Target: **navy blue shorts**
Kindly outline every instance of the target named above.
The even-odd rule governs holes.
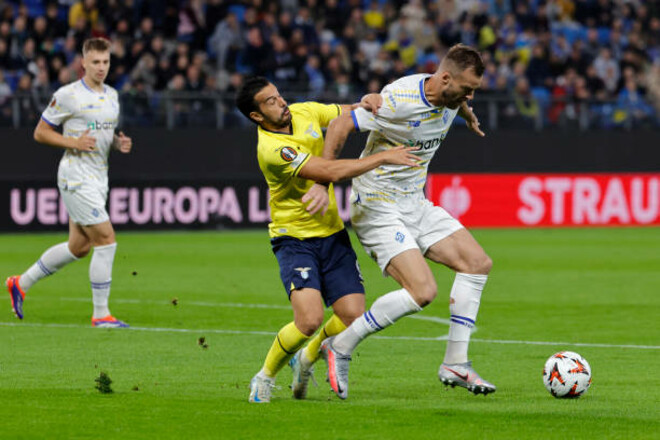
[[[327,307],[331,305],[340,298],[348,294],[357,293],[364,293],[363,281],[356,255],[351,245],[348,234],[345,229],[330,236],[321,238],[311,238],[303,240],[287,236],[273,238],[271,242],[272,248],[280,267],[280,275],[289,298],[293,290],[304,288],[312,288],[320,291]]]

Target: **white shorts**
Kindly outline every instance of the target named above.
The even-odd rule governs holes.
[[[74,223],[85,226],[99,224],[109,220],[109,216],[106,210],[106,205],[108,190],[108,186],[103,186],[85,183],[74,188],[59,188],[60,193],[70,218]]]
[[[362,197],[358,199],[356,190],[354,190],[351,199],[351,224],[366,252],[376,261],[383,273],[387,277],[386,268],[392,258],[408,249],[419,249],[422,255],[434,244],[463,228],[462,224],[441,207],[435,206],[426,198],[399,204],[384,202],[373,202],[365,201]]]

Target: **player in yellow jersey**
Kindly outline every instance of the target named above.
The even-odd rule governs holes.
[[[362,159],[334,161],[321,158],[324,142],[322,131],[340,114],[355,109],[358,105],[327,105],[311,102],[293,104],[289,107],[274,85],[262,77],[254,77],[246,80],[235,96],[237,107],[249,119],[258,125],[258,162],[270,189],[270,204],[272,221],[269,226],[272,248],[278,260],[281,278],[292,305],[295,319],[280,329],[266,357],[263,367],[251,380],[249,402],[269,403],[277,372],[290,360],[294,373],[292,388],[295,398],[305,398],[312,367],[317,358],[322,340],[338,333],[364,312],[364,289],[356,256],[339,215],[331,183],[359,175],[384,164],[417,166],[417,159],[411,152],[414,148],[397,147]],[[311,338],[323,322],[324,304],[333,308],[334,313],[316,337]],[[360,105],[370,109],[368,97]],[[300,350],[308,339],[307,348]],[[327,187],[314,182],[328,183]]]

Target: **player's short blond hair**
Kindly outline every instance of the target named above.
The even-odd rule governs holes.
[[[104,38],[92,38],[84,41],[82,49],[83,56],[84,55],[91,51],[105,52],[110,50],[111,45],[110,41]]]

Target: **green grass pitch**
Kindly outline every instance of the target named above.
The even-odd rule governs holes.
[[[481,229],[472,231],[495,262],[485,291],[470,354],[478,372],[499,387],[494,396],[474,396],[462,389],[445,389],[436,376],[445,348],[446,325],[440,319],[448,318],[447,299],[453,276],[445,267],[435,266],[439,297],[416,318],[410,317],[362,343],[352,361],[350,397],[344,402],[334,397],[324,379],[325,364],[317,364],[318,388],[311,386],[307,402],[290,398],[288,367],[280,373],[271,405],[248,404],[248,381],[260,367],[275,332],[293,318],[265,232],[119,233],[110,304],[113,314],[133,325],[129,330],[91,329],[91,294],[87,277],[89,257],[40,282],[29,293],[24,306],[25,320],[14,319],[7,293],[0,295],[0,439],[205,439],[323,439],[558,438],[627,439],[660,438],[660,228],[597,229]],[[579,352],[592,364],[594,382],[588,393],[578,400],[556,400],[542,387],[541,370],[547,357],[563,348]],[[0,265],[3,276],[22,272],[46,247],[66,239],[64,234],[0,235]],[[392,280],[383,278],[352,236],[365,275],[368,303],[396,286]],[[111,377],[114,394],[100,394],[94,387],[101,370]],[[208,348],[199,345],[198,338],[204,337]]]

